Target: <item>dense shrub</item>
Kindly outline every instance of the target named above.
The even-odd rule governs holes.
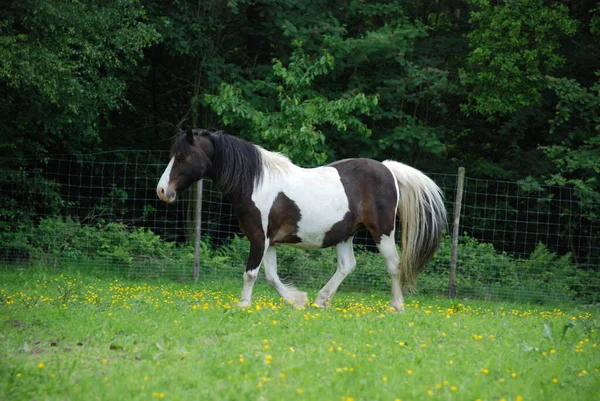
[[[194,257],[193,247],[165,241],[148,229],[133,228],[121,223],[99,223],[89,226],[69,218],[47,218],[41,220],[37,227],[20,232],[19,242],[26,251],[26,257],[46,265],[80,265],[86,269],[109,270],[130,276],[147,277],[167,276],[182,279],[191,279]],[[600,274],[581,270],[571,262],[570,255],[558,256],[541,243],[527,258],[516,258],[505,253],[498,253],[491,244],[481,242],[464,235],[460,240],[456,277],[456,288],[458,297],[471,297],[495,300],[519,300],[533,302],[543,302],[555,300],[574,300],[587,303],[598,303],[600,299],[594,284],[600,282]],[[282,246],[277,249],[278,272],[284,282],[315,290],[324,286],[336,270],[337,260],[334,248],[307,251],[287,246]],[[245,268],[250,245],[245,238],[234,237],[225,245],[215,248],[207,237],[201,244],[200,280],[240,279]],[[348,290],[389,290],[389,279],[383,258],[375,252],[356,247],[357,269],[342,283],[342,288]],[[419,278],[417,289],[422,294],[447,294],[451,251],[450,239],[445,237],[438,252]]]

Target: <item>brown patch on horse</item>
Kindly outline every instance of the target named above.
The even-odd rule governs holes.
[[[271,244],[282,243],[292,244],[301,242],[301,239],[296,235],[298,231],[298,223],[302,217],[300,210],[295,202],[288,197],[281,191],[274,201],[268,216],[268,220],[267,235],[270,240]]]
[[[350,209],[342,221],[335,224],[325,235],[323,247],[332,246],[347,239],[360,229],[366,227],[373,237],[376,243],[380,243],[382,235],[390,235],[394,228],[396,212],[397,195],[394,177],[390,170],[381,163],[370,159],[361,158],[344,160],[333,164],[329,166],[337,169],[348,200]]]
[[[246,271],[253,270],[259,267],[263,257],[265,249],[265,234],[262,226],[261,215],[260,211],[252,200],[248,200],[232,203],[234,212],[239,221],[241,230],[248,239],[250,243],[250,249],[249,256],[247,260]]]

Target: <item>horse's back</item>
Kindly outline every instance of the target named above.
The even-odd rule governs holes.
[[[290,243],[307,248],[332,246],[347,239],[363,226],[385,229],[387,234],[393,229],[397,202],[397,189],[392,173],[380,162],[369,159],[346,159],[326,166],[310,169],[295,168],[280,174],[276,174],[265,179],[262,186],[253,194],[253,200],[261,212],[265,232],[272,243]]]

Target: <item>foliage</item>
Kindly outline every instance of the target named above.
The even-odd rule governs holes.
[[[362,93],[350,94],[334,100],[329,100],[314,87],[316,77],[332,72],[334,62],[333,57],[327,52],[313,59],[299,47],[292,53],[288,67],[284,67],[280,60],[274,60],[273,71],[276,82],[256,80],[245,84],[245,91],[256,96],[257,92],[266,97],[276,97],[278,101],[274,109],[260,110],[244,97],[242,89],[233,85],[223,84],[218,95],[207,95],[206,100],[221,117],[224,124],[245,127],[239,132],[257,143],[263,143],[271,149],[284,153],[297,163],[308,165],[316,165],[323,164],[327,157],[324,146],[325,137],[320,128],[324,125],[330,125],[341,131],[352,130],[353,133],[368,136],[372,133],[367,127],[354,113],[362,114],[367,113],[377,104],[377,97],[369,98]]]
[[[48,151],[65,150],[76,153],[99,143],[99,118],[127,103],[125,98],[127,74],[136,68],[143,55],[142,50],[158,38],[155,29],[145,22],[145,13],[137,0],[118,0],[100,2],[27,0],[11,3],[0,22],[0,50],[3,56],[0,62],[0,86],[4,92],[0,106],[0,113],[6,117],[1,119],[2,142],[0,148],[13,152],[31,151],[35,156]]]
[[[68,217],[64,219],[57,216],[57,218],[46,218],[41,220],[38,227],[30,234],[32,253],[38,257],[45,259],[50,256],[56,261],[77,259],[104,258],[113,263],[130,267],[135,260],[166,259],[173,255],[173,243],[163,241],[149,230],[141,228],[131,229],[122,223],[101,222],[94,226],[84,225]]]
[[[540,147],[549,158],[553,161],[557,168],[555,173],[551,174],[546,181],[548,184],[573,186],[576,190],[580,199],[587,205],[600,204],[600,80],[596,81],[590,88],[585,88],[578,82],[564,78],[555,78],[547,77],[549,87],[554,90],[558,98],[555,117],[551,122],[550,134],[560,137],[559,144]],[[596,214],[597,210],[592,209],[589,213]],[[596,76],[600,78],[600,71]]]
[[[502,1],[495,5],[489,0],[472,0],[468,2],[479,9],[471,13],[470,21],[475,27],[468,35],[472,49],[466,60],[470,71],[462,71],[462,82],[471,87],[468,97],[468,102],[463,109],[467,112],[474,111],[487,116],[512,113],[522,108],[540,103],[544,86],[544,76],[553,72],[565,62],[564,57],[560,56],[557,51],[561,35],[573,35],[576,30],[577,22],[569,17],[568,7],[555,3],[547,7],[542,0]]]

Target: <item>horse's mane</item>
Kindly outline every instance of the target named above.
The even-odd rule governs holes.
[[[223,131],[196,129],[193,134],[208,136],[213,144],[215,152],[212,168],[216,175],[214,179],[224,194],[239,197],[250,197],[254,186],[258,186],[262,182],[265,170],[275,174],[286,170],[292,163],[288,158],[281,154],[268,151],[243,139],[232,136]],[[178,154],[189,155],[192,145],[187,141],[185,133],[181,133],[174,138],[171,150],[171,156]]]

